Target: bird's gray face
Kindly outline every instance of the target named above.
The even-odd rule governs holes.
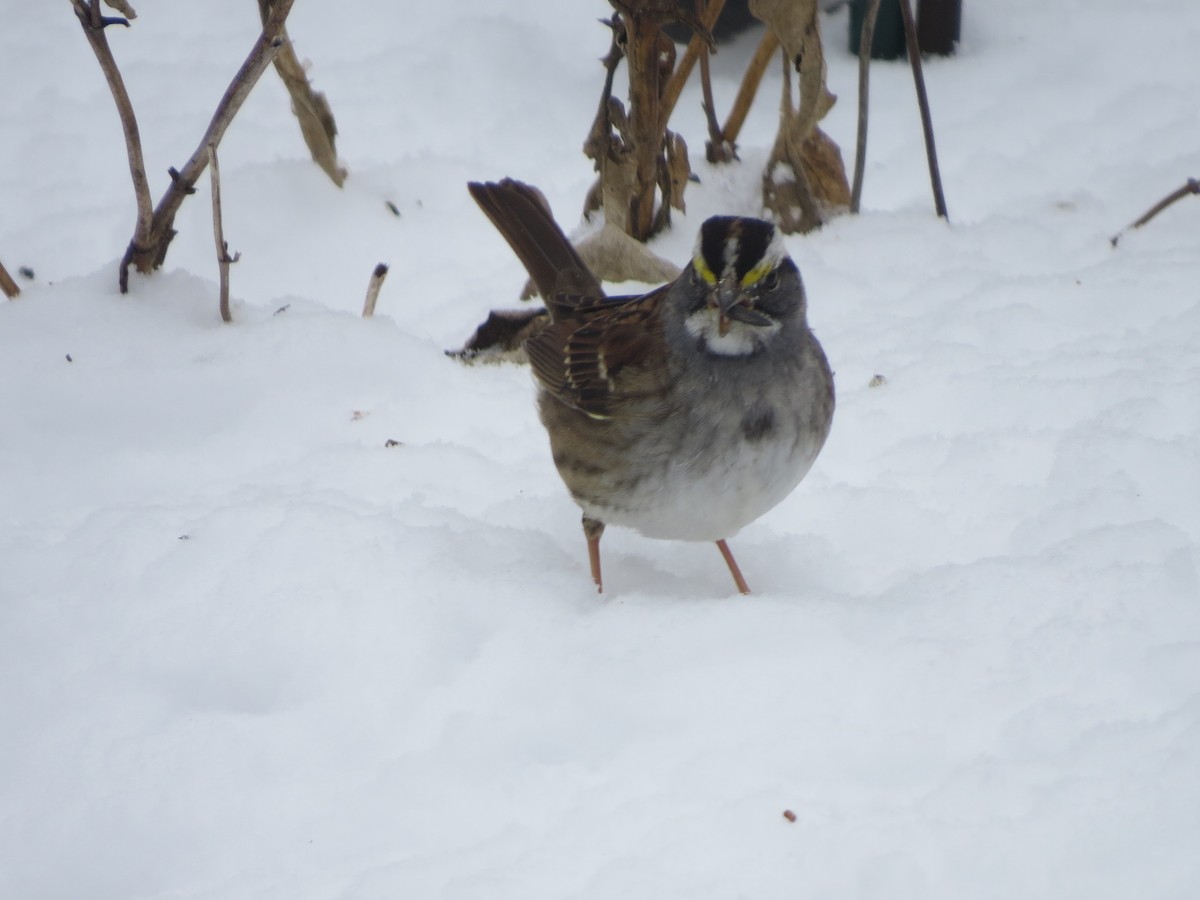
[[[711,217],[702,226],[696,244],[689,276],[688,305],[684,321],[685,330],[708,352],[728,356],[749,355],[764,346],[783,326],[786,320],[802,311],[804,295],[798,271],[786,251],[781,235],[773,224],[759,219],[735,217]]]

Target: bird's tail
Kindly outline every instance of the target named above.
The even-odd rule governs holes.
[[[554,220],[546,200],[537,189],[507,177],[499,182],[469,182],[468,188],[472,196],[521,260],[555,320],[565,317],[584,302],[602,300],[605,295],[599,282]]]

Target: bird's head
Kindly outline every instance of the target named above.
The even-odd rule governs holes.
[[[774,224],[755,218],[717,216],[704,221],[697,238],[690,268],[683,276],[684,328],[707,352],[730,356],[750,355],[765,345],[793,319],[804,320],[805,296],[798,269],[787,253],[782,236]]]

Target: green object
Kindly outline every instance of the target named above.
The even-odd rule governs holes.
[[[871,49],[871,59],[892,60],[906,56],[906,40],[898,0],[880,0]],[[849,51],[857,57],[860,47],[863,21],[869,0],[849,0]]]
[[[912,0],[920,50],[924,53],[947,55],[953,54],[960,36],[962,0]],[[871,52],[872,59],[894,60],[906,55],[906,42],[899,0],[880,0]],[[863,21],[869,0],[849,0],[849,51],[858,56]]]

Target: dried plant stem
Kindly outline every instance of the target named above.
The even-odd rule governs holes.
[[[219,309],[222,320],[227,323],[232,321],[229,305],[229,267],[240,258],[240,253],[230,257],[228,250],[228,244],[224,239],[222,222],[219,167],[215,144],[209,144],[207,149],[211,184],[214,235],[219,271]]]
[[[121,262],[119,281],[122,293],[128,290],[128,270],[131,263],[141,272],[148,273],[161,266],[174,233],[173,220],[185,197],[194,192],[196,184],[208,163],[208,147],[218,145],[226,130],[260,76],[282,46],[283,40],[280,35],[294,0],[277,0],[254,46],[220,101],[207,129],[197,148],[182,170],[169,169],[172,182],[154,210],[149,233],[145,238],[137,231]]]
[[[284,44],[274,59],[274,65],[291,97],[293,111],[299,123],[303,137],[312,158],[339,188],[343,185],[347,172],[338,162],[336,147],[337,127],[329,104],[324,94],[314,90],[285,29],[280,32]],[[259,0],[260,16],[265,25],[277,0]]]
[[[138,126],[130,99],[105,34],[105,26],[122,21],[128,27],[128,21],[106,18],[101,15],[99,0],[72,0],[75,13],[99,63],[115,102],[125,139],[137,210],[137,217],[133,242],[140,245],[149,241],[153,210]]]
[[[937,159],[930,110],[924,81],[918,37],[910,0],[898,0],[905,30],[907,51],[913,74],[920,112],[935,205],[937,215],[948,220],[948,216]]]
[[[765,72],[779,45],[778,38],[773,30],[769,28],[764,31],[763,36],[747,68],[728,117],[721,131],[722,136],[729,145],[735,145]]]
[[[702,46],[699,59],[700,64],[703,105],[709,136],[706,155],[709,162],[728,162],[736,158],[733,148],[724,138],[716,114],[710,74],[710,49],[706,46]],[[704,13],[701,8],[703,0],[697,0],[698,14]]]
[[[1125,228],[1110,238],[1111,245],[1116,247],[1121,237],[1126,231],[1141,227],[1147,223],[1168,207],[1189,195],[1200,195],[1200,182],[1195,178],[1188,178],[1183,185],[1159,201],[1144,214]]]
[[[662,93],[661,108],[661,127],[665,129],[683,88],[700,56],[701,49],[707,46],[711,48],[711,30],[724,6],[725,0],[709,0],[708,6],[700,17],[701,22],[707,30],[705,34],[697,33],[691,38],[683,56],[676,66]]]
[[[0,265],[0,290],[7,298],[12,299],[16,297],[20,294],[20,289],[1,262]]]
[[[856,153],[851,196],[850,213],[859,214],[864,176],[867,141],[869,94],[869,79],[870,57],[880,0],[868,0],[863,20],[859,48],[859,84]]]
[[[378,263],[374,269],[369,282],[362,314],[364,318],[372,317],[375,312],[378,295],[389,270],[388,264]]]
[[[661,70],[659,64],[660,25],[654,16],[635,10],[623,10],[628,38],[627,60],[630,96],[629,130],[634,174],[632,195],[629,201],[628,232],[639,241],[646,241],[653,233],[658,167],[664,135],[661,112]]]

